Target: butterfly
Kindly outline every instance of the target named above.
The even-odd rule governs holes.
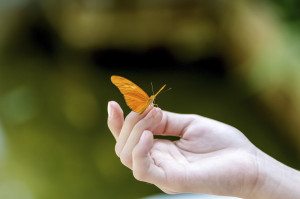
[[[158,94],[164,89],[166,85],[164,85],[154,94],[149,97],[147,93],[144,91],[138,86],[129,80],[123,77],[114,75],[111,78],[112,83],[117,87],[124,96],[126,104],[130,107],[131,110],[140,114],[144,112],[149,105],[153,102]]]

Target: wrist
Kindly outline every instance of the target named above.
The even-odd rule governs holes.
[[[285,165],[271,157],[261,151],[258,151],[257,156],[258,177],[256,182],[252,193],[250,198],[279,199],[283,198],[290,199],[296,199],[300,198],[300,172]]]

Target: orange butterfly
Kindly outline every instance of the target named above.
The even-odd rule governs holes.
[[[111,75],[111,80],[114,85],[117,86],[120,91],[124,96],[127,105],[135,112],[139,113],[139,114],[143,113],[146,109],[155,99],[158,94],[164,89],[166,85],[162,86],[157,93],[152,95],[149,97],[147,93],[145,92],[138,86],[129,80],[123,77],[113,75],[112,77]]]

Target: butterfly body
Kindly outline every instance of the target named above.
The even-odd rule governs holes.
[[[117,86],[120,91],[123,95],[125,99],[126,104],[135,112],[140,113],[140,114],[144,112],[149,105],[153,102],[158,94],[163,90],[166,85],[163,86],[156,94],[152,95],[149,97],[147,93],[145,92],[138,86],[129,80],[123,77],[113,75],[112,77],[111,75],[111,80],[114,85]]]

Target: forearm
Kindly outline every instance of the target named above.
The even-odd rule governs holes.
[[[261,199],[259,198],[266,199],[283,199],[281,198],[290,199],[300,199],[300,172],[285,165],[281,163],[264,153],[260,151],[258,153],[258,161],[259,177],[256,184],[253,192],[253,196],[251,197]]]

